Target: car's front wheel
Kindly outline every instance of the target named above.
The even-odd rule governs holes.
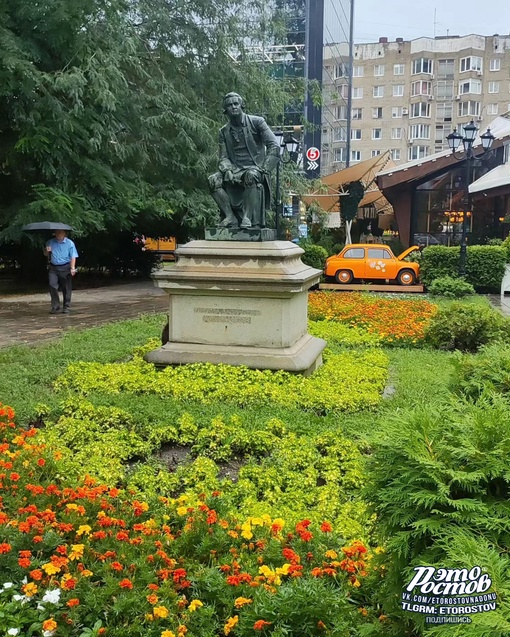
[[[352,282],[353,280],[353,275],[351,271],[347,270],[338,270],[335,275],[335,279],[337,283],[342,284],[348,284]]]
[[[397,281],[400,285],[405,286],[410,286],[414,284],[416,280],[415,273],[411,270],[407,269],[403,269],[398,273],[397,277]]]

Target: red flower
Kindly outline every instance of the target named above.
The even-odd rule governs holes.
[[[111,568],[117,571],[119,571],[123,570],[123,565],[116,561],[111,564]]]
[[[325,533],[328,533],[332,531],[332,526],[329,522],[323,521],[320,527],[320,530]]]
[[[73,598],[67,601],[66,605],[71,608],[79,605],[80,604],[80,600],[77,598]]]
[[[129,579],[125,578],[119,582],[119,586],[124,589],[129,589],[129,590],[133,589],[133,584]]]
[[[18,561],[19,566],[23,568],[29,568],[31,565],[31,560],[28,558],[19,558]]]
[[[258,620],[253,624],[253,629],[257,631],[262,631],[267,626],[271,625],[272,623],[273,622],[268,622],[264,620]]]
[[[45,466],[46,462],[44,458],[39,458],[37,461],[38,466],[42,467]]]
[[[0,554],[5,553],[7,553],[11,551],[12,547],[9,543],[0,543]]]

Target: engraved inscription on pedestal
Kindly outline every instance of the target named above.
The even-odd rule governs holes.
[[[240,309],[228,308],[214,308],[196,307],[194,309],[194,313],[203,314],[202,321],[206,323],[219,323],[242,324],[251,324],[252,316],[259,316],[263,313],[259,310]]]

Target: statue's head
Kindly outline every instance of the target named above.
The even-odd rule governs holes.
[[[223,100],[224,114],[230,114],[229,111],[232,107],[237,107],[238,105],[242,113],[244,106],[244,101],[242,97],[238,93],[234,92],[230,92],[224,96]]]

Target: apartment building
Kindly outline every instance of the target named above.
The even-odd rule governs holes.
[[[407,42],[400,38],[390,43],[387,38],[380,38],[378,43],[355,44],[352,65],[352,107],[349,127],[346,99],[349,93],[349,65],[339,65],[333,48],[326,48],[324,60],[322,151],[322,175],[345,168],[348,152],[351,165],[390,150],[392,159],[398,164],[423,158],[447,148],[447,136],[456,128],[462,132],[462,127],[473,120],[483,131],[496,116],[510,111],[510,36],[488,36],[470,35],[418,39]]]

